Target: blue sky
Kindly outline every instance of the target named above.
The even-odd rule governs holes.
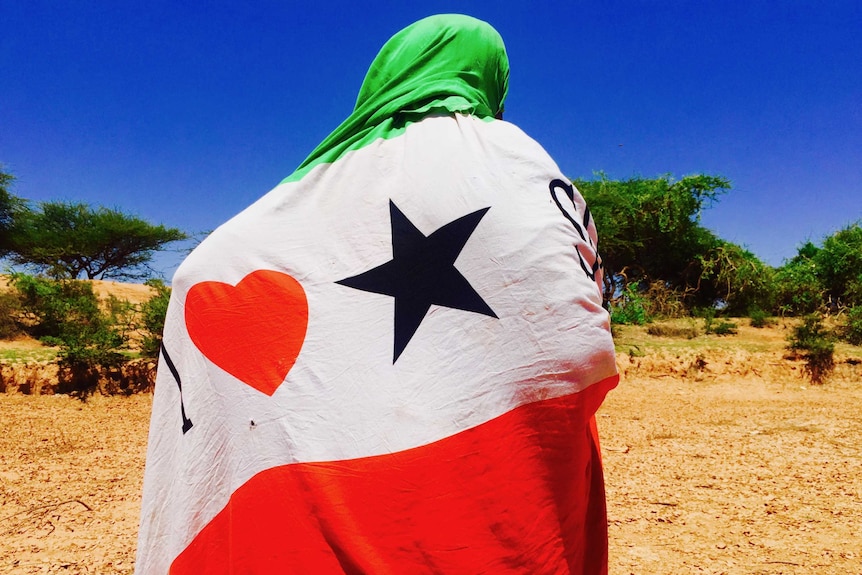
[[[0,162],[18,178],[13,193],[35,201],[61,199],[112,207],[191,232],[211,230],[275,186],[350,112],[367,66],[388,37],[415,20],[434,13],[461,12],[487,20],[499,30],[507,45],[512,69],[506,117],[542,144],[568,176],[588,178],[599,169],[613,178],[704,173],[726,176],[734,189],[704,214],[703,223],[723,238],[744,245],[768,263],[779,266],[806,239],[815,241],[862,217],[862,1],[709,2],[692,0],[528,2],[195,2],[57,2],[0,0]],[[155,264],[169,278],[181,256],[164,253]]]

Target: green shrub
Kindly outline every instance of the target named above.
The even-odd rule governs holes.
[[[22,327],[20,323],[20,317],[22,313],[21,302],[16,291],[12,290],[0,292],[0,339],[12,339],[22,333]]]
[[[718,301],[722,302],[722,308],[726,313],[738,315],[753,306],[771,308],[775,304],[776,293],[773,269],[758,259],[754,254],[738,245],[718,239],[716,243],[710,250],[696,256],[701,269],[696,290],[699,298],[708,294],[714,302]]]
[[[800,248],[798,255],[781,267],[777,269],[775,274],[776,308],[782,315],[799,315],[813,313],[823,308],[826,303],[824,299],[825,287],[818,275],[817,266],[813,259],[818,250],[812,243],[808,242]]]
[[[125,359],[120,350],[126,341],[122,324],[118,322],[117,302],[109,302],[108,311],[103,311],[90,283],[77,280],[55,280],[15,273],[11,277],[11,283],[18,293],[29,325],[29,332],[46,344],[59,347],[58,355],[66,365],[113,366],[121,364]]]
[[[757,328],[763,328],[773,324],[774,320],[770,317],[769,313],[758,307],[756,307],[749,310],[750,326]]]
[[[157,357],[161,345],[163,329],[171,292],[171,288],[167,286],[160,280],[149,280],[145,283],[157,292],[141,306],[141,320],[144,331],[141,354],[148,357]]]
[[[712,331],[707,333],[712,333],[716,335],[733,335],[737,333],[738,325],[734,322],[729,321],[725,320],[721,320],[716,324],[712,326]]]
[[[805,369],[813,384],[822,384],[834,368],[834,345],[831,334],[823,326],[821,315],[814,313],[804,317],[802,323],[797,326],[789,337],[789,348],[794,351],[801,352],[806,362]]]
[[[842,332],[843,338],[849,343],[856,345],[862,345],[862,305],[851,308],[848,311]]]
[[[636,285],[629,284],[619,298],[611,304],[611,323],[643,325],[649,320],[645,307],[645,300],[643,295],[639,293]]]
[[[708,334],[712,333],[712,330],[716,315],[716,310],[711,307],[706,308],[695,308],[693,311],[693,316],[702,318],[704,321],[704,331]]]
[[[737,334],[737,324],[733,322],[721,319],[717,321],[717,310],[712,307],[707,308],[699,308],[694,311],[695,315],[704,318],[704,330],[706,334],[725,335]]]
[[[838,231],[824,239],[822,246],[813,256],[828,301],[835,304],[839,307],[853,307],[862,305],[862,219]]]
[[[107,301],[103,303],[102,307],[104,307],[109,322],[124,342],[128,342],[131,336],[131,332],[135,329],[139,312],[138,307],[126,300],[118,298],[112,294],[109,294]]]
[[[714,307],[695,307],[692,309],[691,316],[701,318],[706,320],[709,319],[711,320],[715,318],[717,312]]]

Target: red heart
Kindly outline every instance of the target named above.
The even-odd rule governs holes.
[[[258,270],[247,275],[234,287],[227,283],[208,281],[193,285],[186,296],[185,319],[189,336],[199,350],[216,365],[255,389],[271,396],[280,385],[296,361],[305,338],[308,321],[308,304],[303,288],[294,278],[287,274],[269,270]]]

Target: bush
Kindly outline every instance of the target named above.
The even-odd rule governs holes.
[[[89,282],[74,280],[54,280],[22,274],[12,274],[10,281],[20,296],[22,308],[27,316],[30,333],[46,344],[60,347],[58,355],[66,365],[113,366],[121,364],[125,359],[119,349],[127,342],[118,317],[117,301],[109,302],[109,311],[103,311]]]
[[[706,333],[712,333],[716,335],[733,335],[737,333],[738,325],[734,322],[729,321],[725,320],[720,320],[717,324],[713,325],[711,330]]]
[[[754,307],[770,308],[774,306],[776,293],[773,269],[759,260],[752,252],[732,243],[719,240],[715,246],[707,252],[697,257],[702,270],[698,285],[698,291],[706,290],[700,296],[710,294],[714,302],[721,302],[722,308],[727,314],[739,315],[749,308]]]
[[[804,317],[802,323],[796,327],[789,337],[789,348],[794,351],[801,352],[806,362],[805,369],[813,384],[822,384],[834,368],[834,345],[831,336],[823,325],[821,316],[815,312]]]
[[[819,249],[809,242],[799,249],[799,254],[775,272],[776,308],[782,315],[800,315],[814,313],[823,308],[826,303],[824,299],[825,288],[818,276],[817,266],[812,258]]]
[[[145,283],[157,292],[141,306],[141,319],[144,330],[144,336],[142,342],[141,354],[148,357],[157,357],[159,353],[167,310],[170,298],[171,288],[167,286],[160,280],[149,280]]]
[[[629,284],[619,298],[611,304],[611,323],[644,325],[648,320],[648,315],[645,308],[645,298],[638,291],[635,285]]]
[[[0,292],[0,339],[12,339],[22,333],[22,327],[19,320],[22,313],[21,302],[17,292],[13,290]]]
[[[862,250],[862,221],[850,225],[836,232],[824,240],[821,248],[813,254],[813,258],[817,266],[818,275],[825,289],[829,301],[839,307],[853,307],[862,305]]]
[[[862,305],[851,308],[848,312],[842,331],[843,339],[854,345],[862,345]]]
[[[686,307],[683,294],[680,290],[674,289],[665,282],[661,281],[655,281],[650,283],[649,287],[641,299],[642,304],[646,313],[646,317],[653,318],[663,318],[667,319],[684,317],[688,315],[688,311]]]
[[[704,330],[706,334],[725,335],[737,334],[737,324],[733,322],[721,319],[716,324],[716,316],[717,312],[715,308],[710,307],[702,309],[695,310],[695,314],[704,318]]]
[[[756,307],[749,310],[750,323],[752,327],[759,328],[763,328],[774,323],[774,322],[768,313],[759,307]]]
[[[695,308],[692,313],[696,317],[701,317],[704,321],[704,331],[708,334],[712,333],[712,329],[716,314],[716,310],[711,307],[706,308]]]
[[[102,304],[105,309],[109,323],[118,334],[122,338],[123,342],[128,342],[137,322],[137,317],[139,313],[138,307],[126,300],[117,298],[114,294],[109,294],[107,301]]]

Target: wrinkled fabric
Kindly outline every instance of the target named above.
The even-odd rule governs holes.
[[[500,37],[486,24],[465,17],[445,16],[423,20],[392,38],[372,65],[353,115],[316,150],[295,174],[211,234],[187,259],[174,276],[154,396],[136,568],[136,573],[433,573],[590,574],[607,572],[607,529],[602,471],[594,413],[618,380],[607,312],[602,309],[600,264],[595,227],[584,201],[541,147],[511,123],[493,119],[505,97],[508,68]],[[396,126],[370,138],[367,127]],[[413,85],[413,74],[427,79]]]
[[[509,64],[502,38],[491,26],[484,22],[467,16],[450,14],[428,17],[406,28],[391,38],[383,47],[371,65],[359,93],[353,113],[316,148],[287,180],[296,179],[317,163],[335,161],[349,150],[357,149],[376,139],[397,136],[407,124],[433,113],[465,113],[480,118],[491,118],[502,112],[508,88]]]

